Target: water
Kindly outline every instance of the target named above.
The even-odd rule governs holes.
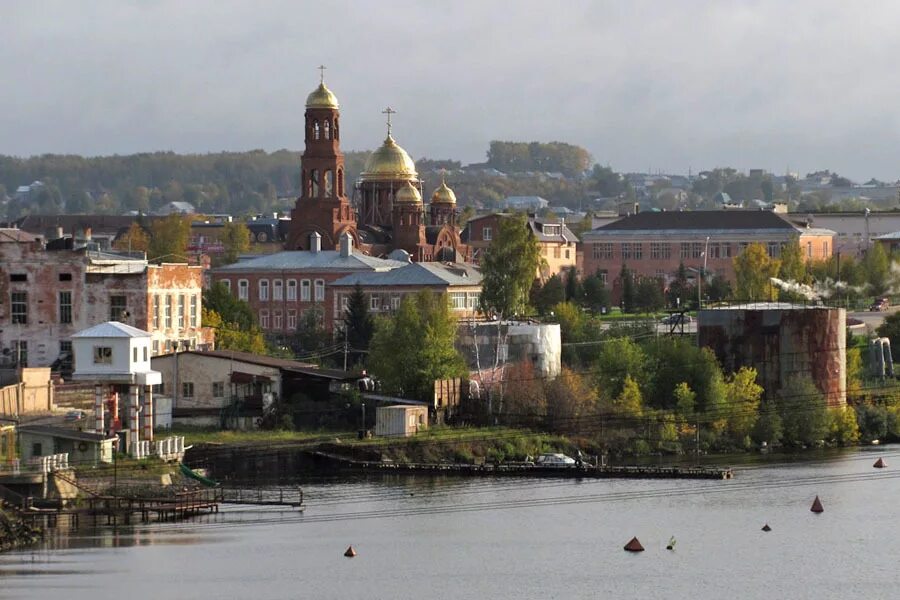
[[[308,508],[302,517],[293,511],[230,509],[195,522],[98,529],[58,535],[37,549],[0,555],[0,597],[36,599],[168,598],[173,599],[388,598],[393,599],[572,598],[895,598],[900,596],[900,573],[895,566],[900,553],[900,469],[900,447],[851,451],[826,461],[745,467],[730,481],[704,481],[445,479],[413,478],[304,485]],[[621,547],[636,535],[647,550],[639,554],[625,553]],[[817,516],[808,509],[818,493],[826,511]],[[882,455],[890,467],[881,471],[870,467]],[[351,560],[341,555],[351,543],[359,554]],[[674,553],[664,549],[671,535],[678,539]],[[774,530],[768,534],[759,530],[767,521]]]

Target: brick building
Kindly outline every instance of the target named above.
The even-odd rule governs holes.
[[[203,268],[184,264],[149,264],[143,253],[125,253],[96,250],[92,247],[49,249],[31,234],[19,230],[1,229],[0,237],[0,361],[21,366],[48,366],[71,351],[71,336],[79,331],[112,319],[151,332],[153,353],[164,351],[180,341],[182,348],[210,347],[214,342],[211,330],[202,328],[200,323]]]
[[[597,273],[612,288],[614,300],[618,301],[618,276],[624,265],[638,277],[658,277],[669,283],[682,263],[695,273],[706,265],[706,274],[734,280],[733,258],[737,256],[751,243],[762,243],[772,257],[780,256],[781,248],[792,238],[798,237],[804,260],[824,260],[832,255],[835,234],[832,230],[797,227],[775,213],[767,211],[692,211],[688,212],[650,212],[634,214],[592,230],[583,234],[583,269],[585,274]]]
[[[530,213],[527,218],[527,226],[531,234],[536,238],[541,249],[541,255],[545,263],[538,274],[539,278],[543,280],[577,265],[577,249],[578,239],[563,221],[555,221],[538,217]],[[481,256],[487,249],[498,232],[502,218],[510,217],[512,213],[494,213],[470,219],[463,234],[463,239],[473,251],[473,262],[478,264]]]

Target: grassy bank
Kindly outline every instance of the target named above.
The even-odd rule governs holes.
[[[185,445],[211,444],[232,445],[238,446],[301,443],[313,443],[330,440],[337,438],[348,441],[356,436],[355,432],[298,431],[259,430],[241,431],[226,431],[208,428],[196,428],[183,427],[171,429],[171,434],[185,436]]]

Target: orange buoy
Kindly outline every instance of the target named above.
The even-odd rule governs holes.
[[[762,531],[767,532],[771,531],[772,529],[768,524],[767,522],[762,528]]]
[[[644,551],[644,548],[636,537],[634,537],[624,546],[624,550],[631,552],[640,552]]]
[[[882,458],[878,458],[876,462],[873,465],[874,468],[883,468],[888,467],[886,463]]]
[[[344,554],[345,557],[355,557],[357,554],[355,550],[352,546],[352,545],[347,548]]]
[[[810,510],[815,513],[822,513],[824,510],[823,506],[818,496],[816,496]]]

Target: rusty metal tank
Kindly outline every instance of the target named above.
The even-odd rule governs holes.
[[[846,405],[846,309],[820,306],[808,306],[784,303],[756,303],[700,310],[698,317],[698,338],[700,346],[712,349],[727,374],[744,366],[756,368],[758,375],[758,381],[764,388],[767,397],[773,397],[792,376],[808,375],[825,396],[829,407]]]

